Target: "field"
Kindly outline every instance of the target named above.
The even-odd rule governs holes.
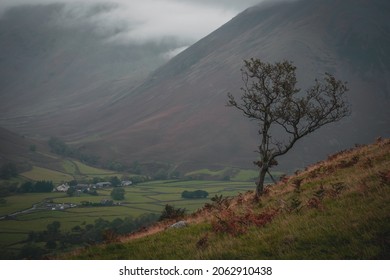
[[[179,208],[183,208],[187,209],[187,213],[191,213],[201,207],[215,195],[232,196],[248,191],[254,188],[253,183],[249,182],[196,181],[189,181],[171,180],[169,181],[152,181],[125,188],[125,199],[121,202],[121,206],[75,208],[71,208],[59,211],[49,210],[41,210],[18,214],[12,219],[4,219],[0,220],[0,248],[5,248],[17,251],[21,246],[20,242],[26,239],[30,231],[42,231],[46,229],[46,226],[54,221],[60,221],[62,231],[69,231],[74,227],[78,225],[93,224],[96,219],[101,218],[111,221],[117,218],[124,218],[129,216],[136,217],[146,213],[151,213],[160,214],[167,203]],[[111,199],[110,195],[111,189],[102,189],[98,191],[98,196],[84,194],[74,197],[69,197],[65,194],[61,193],[29,194],[20,194],[6,197],[6,203],[0,205],[0,217],[31,208],[33,205],[48,199],[55,203],[70,203],[79,204],[83,201],[98,203],[105,199]],[[183,199],[180,194],[185,190],[189,191],[202,190],[209,192],[209,197],[205,199]]]
[[[27,179],[34,181],[38,181],[42,180],[51,181],[56,184],[73,180],[74,178],[72,175],[58,171],[48,169],[35,166],[33,166],[33,168],[29,171],[22,173],[21,176]]]
[[[76,180],[80,181],[91,181],[94,177],[103,178],[111,177],[116,176],[120,179],[124,174],[109,170],[102,169],[90,166],[75,160],[70,160],[68,159],[63,161],[62,166],[66,173],[71,174]]]
[[[115,201],[119,206],[95,206],[104,200],[111,200],[111,189],[98,189],[98,195],[82,194],[70,198],[66,193],[42,193],[14,194],[3,198],[0,207],[0,248],[17,253],[24,244],[23,242],[31,231],[40,232],[47,230],[47,225],[57,221],[61,223],[61,232],[70,232],[74,227],[94,224],[97,219],[101,218],[110,222],[118,218],[122,219],[129,217],[137,218],[144,214],[151,214],[160,215],[167,203],[177,208],[186,209],[186,213],[191,213],[202,207],[206,203],[215,195],[232,196],[245,192],[254,188],[254,179],[258,173],[254,171],[227,167],[221,170],[215,170],[203,169],[186,174],[187,180],[151,181],[125,188],[125,199],[121,201]],[[21,174],[9,182],[22,183],[26,181],[52,181],[55,186],[74,180],[80,183],[92,182],[95,177],[99,178],[103,181],[107,181],[114,176],[120,178],[133,175],[128,173],[119,173],[115,171],[93,167],[72,159],[46,154],[53,160],[53,164],[32,165],[32,169]],[[84,207],[68,208],[61,210],[52,210],[48,207],[41,207],[48,201],[57,204],[73,204],[80,205],[85,202],[95,203],[94,207]],[[198,199],[183,199],[180,194],[185,190],[190,191],[203,190],[209,193],[208,198]]]
[[[358,147],[331,155],[325,160],[292,175],[269,187],[257,202],[251,192],[233,198],[216,202],[194,215],[189,215],[183,219],[188,225],[183,228],[166,230],[166,222],[157,223],[147,231],[129,236],[124,236],[121,240],[97,246],[93,246],[58,257],[58,259],[90,259],[190,260],[247,260],[390,260],[390,140],[378,140],[375,144]],[[225,192],[230,185],[225,184]],[[216,189],[211,184],[209,190]]]
[[[19,175],[20,179],[35,181],[51,181],[55,184],[59,184],[73,180],[84,182],[92,181],[94,177],[103,178],[107,178],[116,176],[120,178],[124,175],[132,175],[130,174],[126,174],[104,169],[89,166],[76,160],[62,159],[58,157],[52,156],[52,158],[56,160],[56,164],[54,164],[52,168],[43,167],[39,166],[33,166],[31,170],[24,172]]]

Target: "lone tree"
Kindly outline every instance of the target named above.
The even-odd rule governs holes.
[[[125,189],[121,187],[117,187],[115,188],[111,191],[111,195],[112,199],[117,200],[124,200],[125,196]]]
[[[232,94],[228,93],[228,106],[237,108],[249,119],[257,121],[259,126],[260,143],[257,150],[261,160],[254,162],[260,168],[256,191],[257,198],[263,193],[265,177],[271,167],[277,165],[276,158],[287,153],[298,140],[327,124],[338,121],[351,113],[344,96],[347,89],[346,83],[335,79],[330,73],[325,73],[323,81],[315,80],[314,84],[304,92],[297,88],[296,67],[290,62],[285,60],[274,64],[262,62],[260,59],[244,60],[245,66],[241,69],[243,85],[239,102]],[[280,135],[280,139],[274,139],[275,132]]]

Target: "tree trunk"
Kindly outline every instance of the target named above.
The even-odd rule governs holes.
[[[257,184],[256,191],[256,198],[258,198],[263,194],[264,186],[265,177],[268,170],[268,168],[266,167],[262,167],[260,170],[259,180]]]

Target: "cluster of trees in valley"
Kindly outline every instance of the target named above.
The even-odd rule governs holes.
[[[3,182],[0,185],[0,197],[5,197],[13,194],[20,193],[48,193],[53,191],[54,185],[51,181],[46,181],[42,180],[44,181],[39,181],[33,182],[29,181],[22,183],[19,187],[19,183]]]
[[[60,221],[54,221],[48,224],[45,230],[41,231],[30,231],[26,240],[21,242],[23,245],[19,253],[14,253],[5,249],[0,252],[0,259],[35,259],[50,258],[50,255],[62,253],[80,246],[87,246],[97,244],[104,242],[108,243],[118,241],[120,236],[141,230],[149,226],[157,221],[161,221],[167,219],[175,219],[182,218],[187,210],[183,208],[176,208],[168,203],[163,209],[160,214],[151,213],[142,215],[136,218],[129,216],[125,218],[116,218],[111,221],[100,218],[89,224],[85,222],[75,226],[69,231],[62,231],[61,227],[62,225]]]
[[[176,179],[180,177],[180,172],[176,170],[170,171],[170,166],[156,163],[151,166],[143,166],[139,161],[135,161],[131,164],[125,164],[125,163],[112,160],[111,161],[103,162],[100,160],[99,156],[89,153],[84,152],[83,149],[86,147],[76,148],[71,146],[67,144],[61,139],[57,137],[51,137],[48,142],[51,152],[64,157],[68,157],[77,159],[87,164],[100,167],[119,172],[127,172],[138,175],[145,174],[149,174],[153,179],[157,180]]]
[[[51,254],[59,253],[75,247],[86,246],[103,242],[111,242],[117,240],[118,236],[136,231],[153,223],[160,217],[156,214],[146,214],[136,218],[130,217],[123,218],[117,218],[111,221],[100,218],[96,220],[93,224],[88,224],[84,223],[73,227],[70,231],[61,231],[61,221],[55,221],[47,225],[46,230],[42,231],[32,231],[28,234],[28,238],[23,242],[24,244],[20,252],[16,254],[3,250],[0,254],[0,259],[40,259]]]
[[[207,191],[199,190],[195,190],[197,191],[183,191],[181,195],[182,197],[183,198],[188,199],[192,199],[207,198],[209,194]]]
[[[66,157],[71,157],[76,158],[82,161],[83,162],[90,164],[97,164],[99,160],[99,157],[95,155],[91,154],[84,153],[81,149],[77,149],[72,147],[68,145],[62,140],[56,137],[51,137],[48,142],[48,144],[52,152],[59,155]]]
[[[54,188],[54,184],[50,181],[40,181],[34,182],[28,181],[24,183],[18,188],[18,192],[23,193],[47,193],[52,192]]]

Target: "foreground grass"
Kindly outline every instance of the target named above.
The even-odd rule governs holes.
[[[187,216],[188,227],[180,229],[172,229],[164,230],[167,224],[155,226],[150,235],[144,234],[139,238],[135,235],[123,238],[121,242],[91,247],[62,257],[76,259],[390,259],[390,140],[383,140],[376,144],[345,152],[332,156],[328,160],[308,168],[304,171],[275,185],[257,202],[253,202],[253,194],[241,195],[232,200],[226,200],[208,207],[194,215]],[[271,218],[263,223],[256,225],[257,219],[264,214],[272,213]]]

